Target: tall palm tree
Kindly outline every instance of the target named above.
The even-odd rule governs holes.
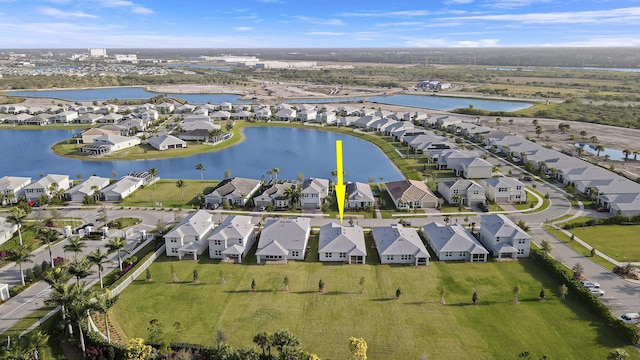
[[[26,262],[33,262],[32,257],[33,259],[33,254],[31,254],[29,248],[23,245],[15,247],[10,251],[8,256],[8,260],[14,262],[18,265],[20,273],[21,279],[21,283],[24,287],[25,281],[23,270],[21,265]]]
[[[599,157],[601,152],[605,150],[604,146],[600,144],[596,146],[595,149],[597,152],[598,153],[595,155]]]
[[[18,230],[17,228],[19,239],[19,244],[23,246],[23,240],[21,234],[21,227],[23,223],[27,216],[22,209],[15,207],[13,208],[12,208],[10,212],[12,212],[7,217],[7,221],[12,224],[17,226]]]
[[[85,257],[79,259],[75,258],[67,264],[67,270],[69,274],[76,277],[76,283],[79,284],[81,278],[85,278],[92,274],[91,267],[91,262]]]
[[[154,190],[156,189],[156,185],[157,181],[155,181],[157,176],[159,172],[157,168],[155,167],[153,167],[148,170],[149,174],[153,177],[154,181]]]
[[[103,264],[109,262],[108,257],[108,253],[99,248],[94,251],[88,254],[87,258],[90,263],[97,265],[100,283],[100,287],[104,289],[102,274],[101,274],[104,269]]]
[[[87,245],[85,241],[83,241],[79,238],[68,238],[68,244],[63,245],[63,250],[65,251],[69,251],[74,253],[74,259],[77,258],[77,254],[81,252]]]
[[[109,327],[108,316],[108,311],[115,303],[118,299],[118,295],[111,297],[110,292],[107,288],[102,294],[98,294],[95,299],[97,300],[91,303],[91,309],[103,315],[104,319],[107,339],[109,343],[111,343],[111,339]]]
[[[622,151],[625,157],[624,160],[627,161],[628,161],[628,159],[632,152],[630,149],[625,148],[623,151]]]
[[[41,236],[40,235],[41,240],[47,244],[48,250],[50,257],[50,261],[52,269],[54,266],[54,262],[52,254],[51,244],[57,242],[60,238],[59,234],[56,230],[52,229],[48,229],[44,230]]]
[[[27,338],[27,342],[30,346],[30,349],[34,359],[39,360],[40,358],[41,350],[48,345],[49,335],[39,329],[36,329],[28,333]],[[45,360],[44,352],[42,354],[42,359]]]
[[[65,267],[58,267],[56,268],[52,268],[46,271],[43,277],[43,280],[52,287],[57,284],[63,283],[67,283],[70,278],[70,276]]]
[[[73,291],[73,299],[68,310],[71,321],[75,323],[78,329],[83,357],[86,357],[86,346],[85,344],[83,328],[80,324],[88,317],[88,311],[91,307],[91,300],[94,296],[92,291],[86,288],[86,282],[81,283],[76,285]]]
[[[198,163],[195,168],[196,168],[196,170],[200,171],[201,177],[201,181],[203,181],[203,174],[206,169],[205,165],[202,163]]]
[[[186,186],[186,184],[184,180],[177,180],[176,183],[176,187],[180,189],[181,191],[181,201],[184,201],[184,189]]]
[[[70,284],[66,281],[62,281],[57,283],[51,284],[51,291],[47,300],[45,300],[45,304],[50,305],[60,306],[61,310],[63,323],[67,326],[69,335],[73,335],[73,330],[69,321],[69,309],[75,297],[75,288],[79,285],[75,284]]]
[[[109,240],[109,241],[106,246],[108,250],[108,253],[117,252],[119,267],[120,271],[122,271],[122,264],[121,253],[124,252],[128,254],[131,250],[126,249],[126,241],[122,238],[116,238]]]
[[[284,193],[285,197],[286,198],[290,199],[291,203],[292,206],[297,205],[300,198],[302,194],[301,193],[301,189],[296,186],[291,186],[293,187],[286,188]]]
[[[280,169],[276,167],[275,167],[270,171],[272,171],[275,177],[275,180],[277,180],[277,175],[280,171]]]

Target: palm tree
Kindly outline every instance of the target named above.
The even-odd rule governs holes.
[[[299,200],[302,194],[301,193],[301,189],[296,186],[294,186],[287,188],[284,193],[285,197],[285,198],[290,199],[291,203],[292,207],[293,206],[298,203]]]
[[[595,155],[599,157],[601,152],[605,150],[604,146],[600,144],[596,146],[595,149],[597,152],[598,153]]]
[[[277,180],[277,175],[280,171],[280,169],[276,167],[275,167],[270,171],[272,171],[275,177],[275,180]]]
[[[22,267],[22,264],[26,262],[33,262],[32,257],[34,256],[30,252],[29,248],[23,245],[15,247],[9,252],[7,259],[10,261],[14,262],[18,265],[20,273],[21,279],[21,284],[25,287],[25,279]]]
[[[122,264],[121,253],[124,252],[128,254],[131,250],[126,249],[126,241],[122,238],[115,238],[108,241],[107,245],[108,253],[117,252],[119,267],[120,271],[122,271]]]
[[[184,189],[186,186],[186,185],[185,181],[181,180],[177,180],[176,183],[176,187],[180,189],[181,191],[181,201],[184,201]]]
[[[156,185],[157,181],[156,178],[159,172],[157,168],[155,167],[153,167],[148,170],[149,174],[153,177],[154,181],[154,190],[156,189]]]
[[[578,155],[578,158],[582,157],[581,156],[584,152],[584,147],[580,147],[580,146],[576,148],[576,151]]]
[[[55,305],[61,307],[62,319],[68,328],[69,335],[73,335],[73,330],[69,321],[69,309],[75,297],[74,293],[75,289],[78,285],[76,284],[70,284],[66,282],[59,282],[51,285],[52,290],[49,295],[49,299],[45,300],[45,304],[50,305]]]
[[[628,161],[628,157],[631,155],[632,151],[629,149],[626,148],[622,151],[625,156],[624,160],[627,161]]]
[[[27,216],[22,209],[15,207],[10,210],[11,214],[7,216],[7,221],[13,225],[16,225],[19,237],[19,244],[23,246],[23,240],[21,234],[21,228],[22,224],[26,218]]]
[[[117,295],[113,297],[110,296],[110,292],[107,288],[103,293],[95,297],[96,301],[91,303],[91,308],[99,313],[103,315],[104,319],[107,339],[110,344],[111,340],[110,334],[108,318],[108,311],[115,303],[118,299]]]
[[[68,240],[68,244],[64,245],[63,248],[64,251],[70,251],[74,253],[74,259],[77,258],[77,254],[81,252],[87,245],[85,241],[80,240],[80,238],[69,238]]]
[[[85,278],[92,274],[91,267],[91,263],[86,257],[80,258],[82,259],[75,258],[67,264],[67,270],[69,274],[76,277],[76,283],[80,284],[79,283],[81,278]]]
[[[70,320],[75,322],[78,328],[81,347],[83,353],[83,357],[86,357],[86,349],[83,328],[81,324],[87,317],[88,311],[91,307],[91,300],[93,297],[93,292],[86,288],[86,283],[77,284],[73,289],[73,299],[69,307]]]
[[[40,359],[41,350],[48,345],[49,335],[45,333],[39,329],[36,329],[28,333],[27,338],[27,342],[30,346],[30,349],[33,354],[33,358],[37,360]],[[42,359],[45,360],[44,354],[42,354]]]
[[[102,275],[101,274],[104,268],[102,265],[108,262],[108,253],[99,248],[87,255],[87,259],[98,267],[98,271],[100,283],[100,288],[104,288]]]
[[[52,268],[46,271],[43,277],[43,280],[52,287],[57,284],[63,283],[67,283],[70,278],[70,275],[64,267],[59,267],[55,268]]]
[[[51,244],[57,242],[60,238],[59,234],[56,230],[52,229],[46,229],[42,234],[40,238],[41,238],[41,240],[47,244],[48,250],[50,257],[50,261],[52,269],[54,266],[54,261],[52,255],[52,253]]]
[[[268,353],[270,359],[271,355],[272,338],[269,334],[265,332],[261,332],[261,333],[256,334],[253,339],[253,342],[257,345],[262,349],[263,357],[265,354],[265,349]]]
[[[579,133],[582,139],[583,139],[587,136],[587,132],[585,130],[581,130],[583,131],[579,131],[581,132]]]
[[[204,172],[208,170],[207,169],[204,165],[203,163],[197,163],[196,166],[196,170],[200,171],[200,180],[203,181],[204,181]]]

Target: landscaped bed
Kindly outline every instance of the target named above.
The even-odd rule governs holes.
[[[558,283],[530,260],[490,263],[449,263],[433,262],[427,267],[372,265],[329,265],[316,262],[291,262],[287,265],[256,266],[215,263],[208,259],[179,261],[162,257],[149,267],[154,281],[148,283],[144,274],[126,289],[113,309],[111,317],[129,337],[148,337],[149,320],[156,319],[164,327],[167,340],[214,345],[216,328],[222,328],[229,338],[229,344],[239,349],[252,346],[252,337],[259,332],[287,329],[299,338],[304,348],[324,358],[344,359],[349,356],[347,341],[350,336],[364,337],[369,346],[368,353],[371,359],[414,359],[426,356],[430,359],[478,359],[515,358],[526,350],[536,359],[545,355],[553,359],[605,358],[611,349],[625,346],[626,342],[570,294],[566,301],[559,300]],[[185,330],[179,339],[172,338],[172,326],[177,320],[184,324]],[[520,304],[513,304],[515,284],[520,286]],[[479,306],[471,305],[471,296],[475,289],[479,295]],[[440,289],[444,284],[446,305],[439,305]],[[325,294],[318,293],[318,283],[321,278],[325,284]],[[193,284],[192,272],[198,270],[200,285]],[[541,302],[538,297],[543,285],[548,300]],[[364,276],[366,293],[361,295],[359,282]],[[180,283],[172,283],[172,264]],[[283,291],[285,275],[289,280],[289,292]],[[396,301],[394,292],[400,287],[403,295]],[[256,292],[251,291],[252,278],[256,283]],[[630,346],[627,352],[640,359]],[[221,273],[227,284],[221,285]]]

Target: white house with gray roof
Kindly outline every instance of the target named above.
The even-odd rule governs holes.
[[[359,226],[344,226],[334,222],[330,222],[320,228],[318,253],[319,253],[319,261],[324,262],[342,262],[350,264],[365,264],[366,255],[367,255],[363,229]]]
[[[457,224],[449,226],[437,222],[433,222],[423,226],[422,230],[428,244],[434,251],[439,260],[444,261],[453,261],[486,262],[488,257],[489,253],[471,233],[463,225]]]
[[[6,242],[12,238],[14,234],[18,231],[18,227],[17,224],[13,224],[7,221],[7,218],[4,216],[0,216],[0,245],[4,244]]]
[[[176,137],[172,135],[164,134],[166,135],[161,135],[149,138],[148,140],[148,144],[160,151],[175,149],[183,148],[187,148],[187,143],[183,140]]]
[[[84,200],[85,196],[93,196],[101,190],[109,185],[110,181],[108,178],[106,178],[95,176],[91,176],[77,185],[65,191],[65,195],[69,200],[74,201],[80,202]]]
[[[144,185],[144,179],[127,175],[121,178],[121,179],[106,187],[101,191],[103,199],[106,201],[119,201],[132,194],[136,190]]]
[[[222,204],[225,200],[232,204],[243,206],[249,201],[258,190],[260,187],[262,182],[259,180],[235,177],[236,178],[226,179],[219,183],[209,194],[205,195],[205,203],[213,205],[216,204]]]
[[[372,232],[378,253],[382,264],[399,264],[428,265],[430,256],[415,228],[405,227],[401,224],[394,224],[390,226],[380,227],[373,227]]]
[[[281,262],[286,264],[288,260],[304,260],[310,235],[310,218],[268,218],[260,235],[256,253],[256,258],[258,263],[270,261]]]
[[[479,180],[479,184],[484,188],[487,199],[496,203],[512,203],[527,202],[527,195],[524,184],[518,180],[510,177],[498,177],[496,178],[491,178]]]
[[[485,202],[486,198],[485,193],[485,189],[478,183],[472,180],[464,179],[459,179],[459,180],[440,182],[437,187],[440,194],[449,204],[457,204],[461,202],[464,205],[472,207]]]
[[[311,178],[304,182],[302,188],[301,192],[300,203],[303,208],[318,208],[322,205],[324,200],[329,194],[329,179]]]
[[[502,214],[490,214],[481,216],[480,229],[478,233],[478,237],[481,243],[498,259],[506,257],[509,258],[517,258],[528,257],[530,248],[531,236],[529,235],[512,221]]]
[[[226,217],[222,223],[211,232],[207,239],[209,248],[209,256],[213,259],[220,259],[229,260],[237,263],[241,263],[255,242],[255,238],[254,227],[249,216],[235,215]]]
[[[24,193],[27,201],[37,201],[41,195],[45,195],[49,197],[56,195],[57,191],[70,189],[70,184],[69,175],[49,174],[39,179],[24,187]]]
[[[3,206],[9,203],[17,203],[20,196],[25,192],[22,190],[32,182],[32,178],[28,177],[23,177],[5,176],[0,179],[0,192],[3,196],[1,202]]]
[[[202,254],[208,245],[207,239],[214,227],[213,215],[205,210],[199,210],[189,214],[164,236],[167,256],[176,257],[180,259],[185,255],[192,255],[193,259],[197,261],[197,256]]]
[[[360,182],[347,182],[346,187],[345,208],[352,209],[361,209],[367,207],[373,207],[375,203],[375,198],[369,184],[364,183]]]

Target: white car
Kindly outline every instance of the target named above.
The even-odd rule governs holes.
[[[593,294],[601,297],[605,295],[605,292],[602,290],[598,288],[594,287],[588,287],[587,290],[588,288],[591,292]]]
[[[619,317],[619,319],[627,323],[635,323],[633,324],[640,322],[640,314],[638,313],[625,313]]]
[[[582,280],[581,283],[584,287],[591,288],[599,288],[600,286],[600,284],[596,282],[594,282],[587,280]]]

